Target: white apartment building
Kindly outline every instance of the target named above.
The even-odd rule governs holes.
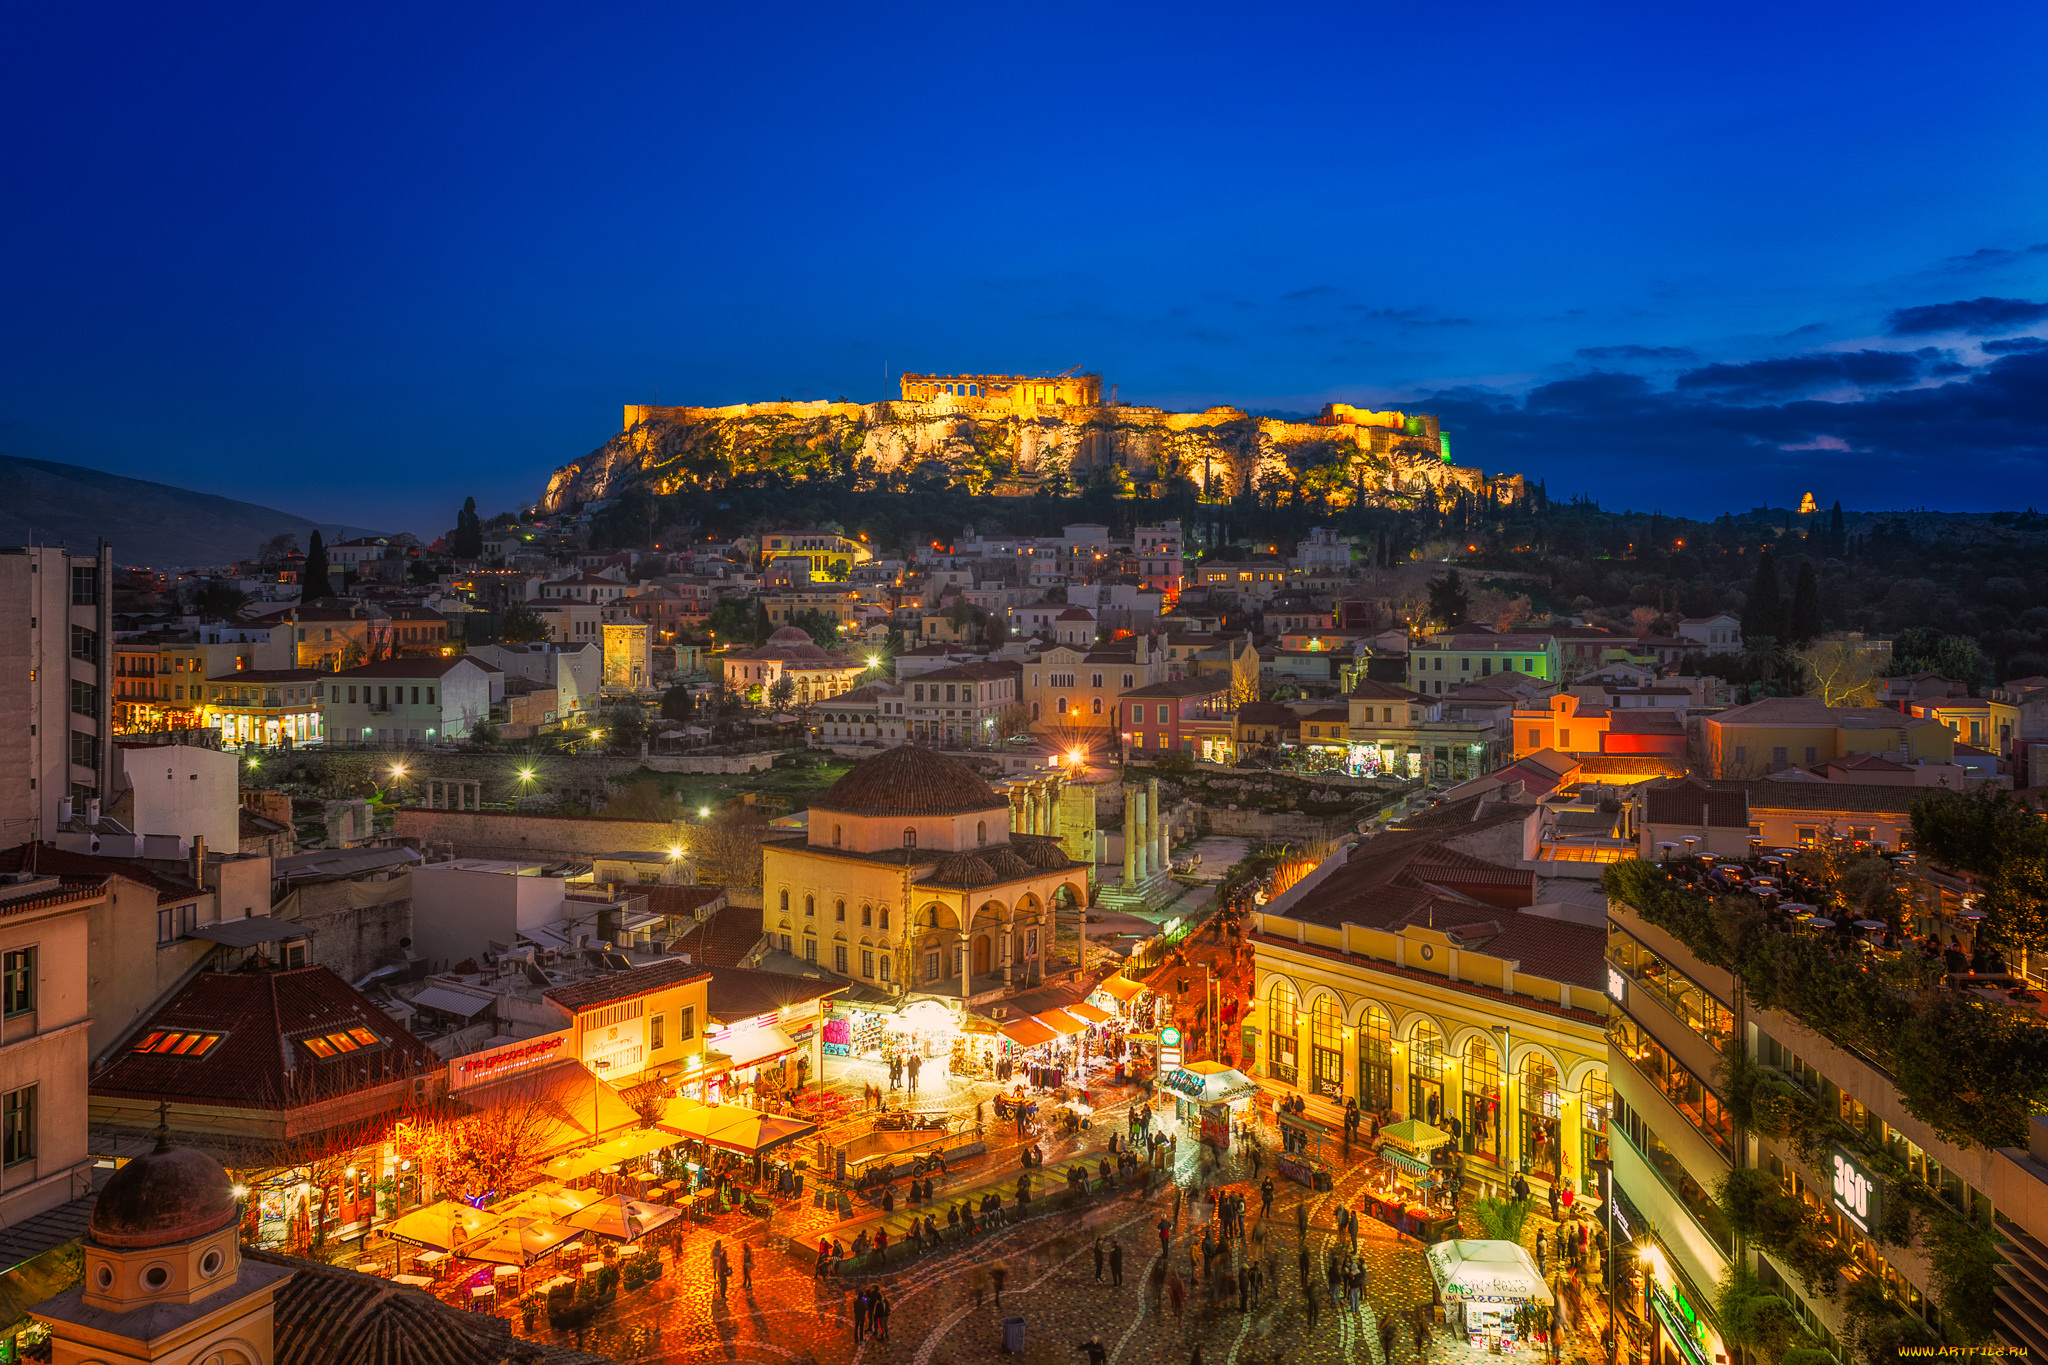
[[[5,659],[7,680],[0,693],[0,821],[10,843],[51,838],[59,823],[59,802],[69,796],[83,800],[105,794],[112,702],[111,553],[103,540],[96,555],[80,556],[61,548],[0,548],[0,657]]]

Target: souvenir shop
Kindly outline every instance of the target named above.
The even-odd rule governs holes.
[[[1450,1192],[1455,1175],[1450,1163],[1452,1137],[1448,1132],[1418,1120],[1406,1120],[1381,1128],[1359,1207],[1361,1211],[1398,1231],[1431,1242],[1456,1235],[1457,1219],[1451,1207]]]
[[[929,1062],[945,1059],[957,1073],[971,1074],[976,1048],[963,1034],[962,1021],[950,1006],[934,1000],[922,1000],[906,1005],[836,1005],[824,1023],[823,1051],[825,1055],[879,1061],[916,1055]]]
[[[1448,1326],[1464,1335],[1470,1347],[1493,1354],[1514,1354],[1523,1349],[1540,1353],[1548,1350],[1554,1298],[1527,1250],[1516,1243],[1496,1240],[1448,1240],[1426,1247],[1425,1256],[1445,1309]]]

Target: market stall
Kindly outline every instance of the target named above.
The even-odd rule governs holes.
[[[1429,1243],[1456,1236],[1457,1223],[1448,1198],[1453,1174],[1441,1159],[1454,1141],[1448,1132],[1413,1118],[1381,1129],[1376,1149],[1378,1160],[1371,1168],[1360,1201],[1361,1211],[1381,1222]]]
[[[1527,1250],[1513,1242],[1494,1240],[1450,1240],[1427,1247],[1425,1254],[1433,1279],[1457,1330],[1463,1330],[1471,1347],[1498,1354],[1514,1353],[1524,1343],[1537,1350],[1548,1347],[1547,1327],[1554,1298]]]
[[[1201,1140],[1214,1146],[1219,1152],[1228,1150],[1238,1117],[1251,1105],[1258,1092],[1256,1083],[1240,1071],[1215,1061],[1196,1061],[1169,1070],[1161,1076],[1160,1085],[1174,1098],[1175,1116],[1185,1132],[1198,1133]]]

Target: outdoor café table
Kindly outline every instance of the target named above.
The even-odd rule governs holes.
[[[382,1267],[380,1262],[374,1259],[365,1259],[358,1262],[354,1268],[360,1273],[376,1275],[382,1273]]]
[[[448,1253],[441,1251],[427,1251],[419,1254],[415,1259],[418,1265],[425,1267],[433,1271],[438,1272],[443,1263],[448,1260]]]
[[[493,1279],[494,1285],[503,1285],[509,1283],[516,1287],[522,1274],[520,1266],[502,1265],[495,1268],[493,1272]]]
[[[641,1198],[647,1202],[657,1204],[666,1203],[669,1196],[668,1188],[664,1185],[654,1185],[647,1189]]]
[[[487,1285],[473,1288],[470,1295],[470,1307],[472,1312],[494,1312],[496,1289],[492,1286]]]
[[[433,1282],[429,1277],[405,1274],[391,1276],[393,1282],[410,1287],[422,1289],[429,1288]]]
[[[600,1258],[586,1260],[582,1267],[582,1272],[586,1277],[595,1276],[601,1269],[604,1263]]]

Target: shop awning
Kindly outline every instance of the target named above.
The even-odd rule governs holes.
[[[1063,1007],[1064,1012],[1091,1024],[1098,1024],[1114,1020],[1114,1015],[1086,1002],[1081,1002]]]
[[[728,1034],[721,1044],[733,1069],[744,1068],[785,1055],[795,1050],[796,1045],[786,1032],[778,1026],[771,1025],[738,1033]]]
[[[999,1032],[1018,1046],[1027,1048],[1041,1045],[1057,1038],[1058,1034],[1035,1019],[1027,1018],[1000,1026]]]
[[[1146,992],[1149,988],[1142,983],[1120,975],[1112,975],[1098,983],[1096,988],[1123,1002],[1127,1002]]]
[[[1433,1278],[1445,1299],[1547,1304],[1553,1301],[1553,1296],[1541,1277],[1529,1252],[1516,1243],[1498,1240],[1452,1240],[1426,1247],[1425,1254]]]
[[[1040,1022],[1061,1036],[1071,1036],[1085,1031],[1088,1025],[1066,1013],[1064,1009],[1048,1009],[1034,1016]]]
[[[1397,1148],[1389,1146],[1382,1149],[1382,1155],[1390,1164],[1412,1176],[1423,1176],[1432,1170],[1432,1162],[1411,1155]]]

